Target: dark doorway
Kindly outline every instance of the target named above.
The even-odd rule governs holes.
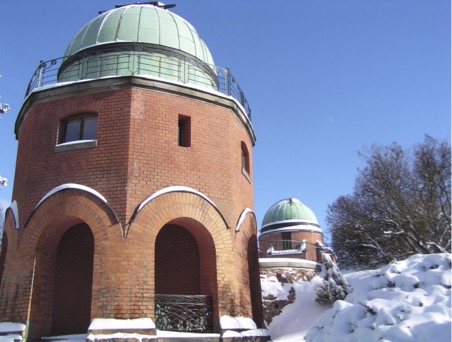
[[[198,245],[195,239],[189,231],[181,226],[169,224],[164,226],[160,231],[156,239],[155,262],[155,294],[200,295],[200,261]]]
[[[56,257],[55,270],[55,279],[52,320],[52,335],[61,335],[87,333],[91,318],[92,279],[93,275],[94,239],[93,235],[89,227],[85,224],[79,224],[72,227],[64,233],[59,243]]]

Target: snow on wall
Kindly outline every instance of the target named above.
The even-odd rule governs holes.
[[[48,198],[54,194],[60,191],[67,189],[77,189],[88,192],[99,198],[99,199],[105,203],[107,203],[107,200],[100,193],[93,189],[87,186],[79,184],[71,183],[65,183],[67,184],[63,184],[56,187],[51,190],[45,195],[43,197],[34,208],[35,209]]]
[[[235,231],[238,232],[240,231],[240,227],[243,222],[244,221],[247,214],[249,213],[253,213],[253,211],[249,208],[247,208],[243,210],[239,218]]]
[[[168,193],[175,192],[187,192],[195,194],[203,198],[219,211],[217,207],[214,202],[205,195],[202,193],[192,188],[184,186],[170,186],[172,187],[167,187],[157,191],[153,194],[150,196],[140,204],[137,210],[137,213],[148,203],[158,196]]]
[[[12,210],[13,216],[15,223],[15,229],[19,229],[20,225],[19,220],[19,216],[18,205],[16,200],[14,200],[9,206],[8,208]]]

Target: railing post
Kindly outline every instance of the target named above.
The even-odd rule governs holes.
[[[41,60],[38,67],[39,68],[37,84],[36,87],[40,87],[42,86],[42,82],[44,70],[45,65],[46,65],[44,61],[42,60]]]
[[[229,69],[230,68],[226,68],[226,87],[227,95],[230,96],[231,96],[231,86],[232,88],[231,82],[232,84],[231,77],[231,73]]]

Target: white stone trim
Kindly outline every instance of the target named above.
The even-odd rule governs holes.
[[[275,229],[271,229],[264,232],[261,232],[260,235],[261,236],[268,234],[276,233],[289,232],[305,232],[318,233],[323,235],[321,228],[312,225],[308,225],[304,224],[306,225],[298,225],[286,227],[283,227]]]
[[[38,203],[35,207],[34,210],[47,199],[51,196],[60,191],[68,189],[76,189],[88,192],[92,194],[101,200],[102,202],[107,203],[107,200],[100,193],[93,189],[87,186],[79,184],[71,183],[67,183],[58,186],[49,191]]]
[[[204,194],[192,188],[184,186],[171,186],[159,190],[157,191],[142,202],[141,203],[138,207],[136,213],[138,213],[144,206],[157,197],[168,193],[175,192],[186,192],[195,194],[201,197],[211,204],[213,206],[219,211],[218,207],[217,207],[213,201]]]
[[[11,209],[15,223],[15,229],[19,229],[20,227],[19,220],[19,216],[18,205],[16,200],[14,200],[9,206],[8,208]]]
[[[241,231],[240,230],[241,225],[245,219],[246,215],[249,213],[253,213],[253,211],[249,208],[245,208],[242,212],[239,218],[236,229],[234,230],[237,232]]]

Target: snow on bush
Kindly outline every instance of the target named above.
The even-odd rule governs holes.
[[[339,300],[334,303],[333,307],[325,312],[322,318],[309,332],[306,336],[306,340],[315,342],[328,341],[395,341],[399,342],[410,341],[424,341],[451,342],[451,267],[452,259],[449,253],[414,255],[404,261],[394,262],[379,270],[355,273],[347,278],[353,288],[353,292],[346,297],[345,301]]]
[[[334,264],[329,255],[325,253],[322,253],[323,262],[325,270],[325,275],[321,284],[316,289],[317,296],[316,301],[323,304],[333,304],[337,300],[344,300],[351,291],[350,287],[340,271],[336,264]]]

